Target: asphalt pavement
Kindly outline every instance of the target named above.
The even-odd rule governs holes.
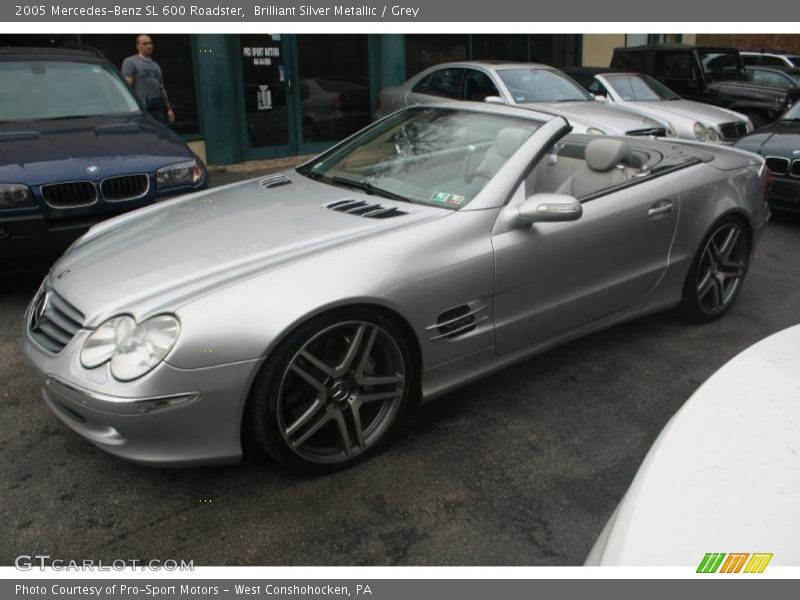
[[[800,218],[773,218],[755,255],[740,298],[727,316],[709,325],[690,324],[674,311],[646,318],[581,339],[510,368],[422,407],[410,416],[404,429],[382,453],[351,469],[327,477],[303,478],[263,464],[171,470],[135,466],[100,451],[63,425],[44,404],[18,350],[22,315],[43,274],[15,277],[0,283],[0,565],[11,565],[18,554],[47,554],[60,559],[184,559],[203,565],[580,565],[661,428],[704,379],[744,348],[770,334],[800,322]],[[215,183],[245,177],[254,173],[216,174]]]

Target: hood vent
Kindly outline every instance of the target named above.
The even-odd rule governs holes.
[[[292,184],[293,182],[289,177],[283,174],[277,174],[279,175],[270,176],[265,178],[260,181],[260,185],[265,188],[273,188],[282,186]]]
[[[431,335],[430,339],[431,341],[443,338],[453,338],[472,331],[476,328],[477,324],[488,319],[488,314],[480,314],[485,311],[487,307],[485,304],[479,301],[475,301],[446,310],[437,317],[436,323],[426,328]]]
[[[352,215],[362,216],[366,218],[383,219],[407,214],[409,213],[393,207],[388,207],[363,201],[349,199],[336,201],[324,206],[328,209]]]

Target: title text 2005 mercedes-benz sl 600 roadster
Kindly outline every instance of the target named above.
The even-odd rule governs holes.
[[[376,123],[293,171],[197,193],[124,215],[95,226],[55,264],[25,313],[23,349],[41,380],[46,403],[63,422],[102,449],[142,464],[171,465],[237,461],[250,448],[291,468],[320,473],[350,464],[372,453],[395,428],[404,409],[567,340],[634,317],[679,305],[696,320],[712,320],[729,309],[741,288],[753,247],[770,213],[764,199],[769,173],[759,156],[744,151],[646,139],[570,135],[566,120],[527,109],[470,103],[409,107]]]

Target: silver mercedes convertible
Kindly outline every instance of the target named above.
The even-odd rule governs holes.
[[[102,449],[138,463],[162,466],[234,462],[248,450],[294,469],[320,473],[349,465],[373,453],[397,427],[404,410],[570,339],[646,314],[678,306],[699,322],[718,318],[730,308],[741,288],[751,254],[770,213],[764,199],[769,173],[759,156],[735,149],[645,139],[575,135],[565,119],[525,109],[473,103],[416,106],[390,115],[293,171],[196,193],[118,217],[91,228],[53,267],[25,313],[23,349],[41,383],[45,402],[64,423]]]

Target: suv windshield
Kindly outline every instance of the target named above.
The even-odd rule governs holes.
[[[0,61],[0,121],[35,120],[134,113],[139,112],[139,106],[127,86],[110,66],[93,63],[50,61]]]
[[[542,68],[518,69],[504,69],[496,71],[516,103],[549,102],[593,101],[595,99],[576,83],[558,71]]]
[[[626,101],[661,101],[678,100],[681,98],[665,86],[654,79],[646,75],[610,75],[606,74],[605,77],[608,83],[614,90],[618,94]]]
[[[541,124],[537,121],[464,110],[419,107],[404,110],[386,119],[323,155],[317,160],[297,169],[301,174],[327,183],[399,200],[457,209],[469,203]]]
[[[701,63],[705,74],[709,79],[716,80],[737,80],[746,81],[748,78],[747,72],[739,55],[737,52],[710,52],[698,52]]]

